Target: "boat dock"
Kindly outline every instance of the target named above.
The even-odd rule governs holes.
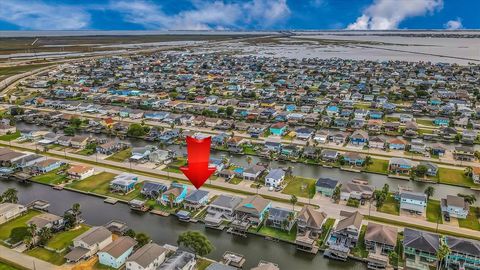
[[[166,217],[170,216],[170,213],[158,210],[151,210],[150,213],[153,214],[161,216]]]
[[[111,204],[113,205],[117,203],[118,201],[118,199],[112,198],[108,198],[103,201],[106,203]]]
[[[54,190],[59,190],[60,191],[64,189],[64,187],[60,185],[57,185],[52,187]]]
[[[34,209],[43,211],[48,212],[48,207],[49,209],[50,203],[48,201],[42,200],[35,200],[27,205],[27,208],[32,208]]]
[[[239,254],[229,251],[227,251],[223,254],[222,259],[222,263],[226,265],[231,266],[238,268],[242,268],[246,260],[245,259],[244,255]]]

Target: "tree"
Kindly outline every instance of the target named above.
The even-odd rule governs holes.
[[[1,201],[5,203],[17,203],[18,201],[18,191],[14,188],[8,188],[1,196]]]
[[[75,219],[74,226],[77,226],[79,222],[79,217],[81,213],[80,206],[80,204],[78,203],[74,203],[72,206],[71,210],[72,214],[73,215]]]
[[[399,258],[398,253],[396,251],[392,251],[388,254],[389,256],[389,261],[391,265],[395,267],[398,266],[398,262]]]
[[[463,194],[460,193],[456,195],[463,198],[464,198],[465,202],[466,202],[471,205],[475,203],[477,199],[475,195],[473,194]]]
[[[52,237],[53,236],[50,228],[44,227],[43,228],[42,227],[38,233],[38,237],[39,239],[38,244],[43,246],[44,245],[49,241]]]
[[[234,111],[234,110],[233,106],[227,106],[226,108],[226,112],[227,116],[229,116],[233,115]]]
[[[173,208],[173,204],[175,200],[175,195],[173,193],[169,193],[168,196],[168,200],[170,204],[170,208]]]
[[[129,229],[123,234],[126,236],[128,236],[134,239],[136,238],[136,233],[133,229]]]
[[[420,165],[416,167],[414,171],[417,176],[420,177],[424,177],[426,174],[428,170],[428,168],[424,165]]]
[[[37,230],[37,226],[34,224],[29,224],[27,228],[27,233],[26,237],[30,237],[31,238],[31,242],[30,247],[32,247],[36,245]]]
[[[293,211],[294,209],[294,208],[298,201],[298,197],[297,199],[296,195],[291,195],[290,202],[292,205]]]
[[[426,194],[427,198],[428,199],[434,195],[435,189],[433,186],[430,186],[426,188],[424,192]]]
[[[142,247],[150,242],[150,237],[144,233],[138,233],[135,238],[137,242],[137,247]]]
[[[179,235],[177,242],[178,245],[186,248],[190,250],[197,256],[197,255],[201,256],[205,256],[213,251],[214,247],[207,237],[201,233],[197,231],[188,231]]]
[[[338,203],[340,201],[341,189],[340,191],[342,184],[338,185],[337,185],[334,190],[332,194],[332,200],[336,203]]]
[[[33,239],[30,235],[26,235],[23,240],[23,242],[26,246],[29,249],[33,247]]]
[[[448,256],[449,255],[451,251],[449,247],[442,241],[441,245],[440,245],[436,255],[437,255],[438,262],[437,269],[440,270],[443,264],[444,258]]]
[[[129,127],[127,131],[127,135],[134,137],[141,137],[145,135],[146,133],[146,131],[144,127],[140,124],[136,123],[132,123]]]
[[[365,166],[368,166],[372,164],[373,162],[371,156],[366,156],[365,161]]]
[[[253,160],[251,156],[247,156],[246,159],[247,163],[250,165],[251,164]]]
[[[74,117],[70,119],[70,125],[75,128],[79,128],[81,126],[82,122],[82,120],[78,118]]]
[[[70,126],[66,126],[68,127],[65,127],[63,131],[66,136],[74,136],[75,132],[75,128]]]

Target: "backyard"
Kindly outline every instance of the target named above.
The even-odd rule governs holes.
[[[20,131],[16,131],[15,133],[8,134],[0,136],[0,140],[5,141],[11,141],[16,139],[20,137],[21,135],[20,136]]]
[[[366,258],[368,255],[368,251],[366,250],[365,241],[364,241],[366,229],[367,228],[366,225],[363,225],[361,229],[359,237],[356,245],[352,250],[352,255],[362,258]]]
[[[89,226],[82,224],[79,228],[70,230],[68,231],[61,232],[57,234],[54,235],[47,244],[47,247],[58,250],[61,250],[69,246],[73,239],[85,232],[90,228]]]
[[[427,205],[426,216],[428,221],[432,222],[437,223],[437,221],[441,224],[443,223],[442,214],[441,210],[440,201],[436,200],[429,199]]]
[[[472,179],[466,175],[464,171],[463,170],[451,169],[449,168],[439,167],[438,175],[440,183],[467,187],[471,187],[475,186]]]
[[[0,226],[0,238],[1,240],[5,240],[9,238],[13,229],[21,227],[27,227],[26,223],[33,217],[39,215],[41,212],[34,210],[28,210],[26,214],[22,216],[8,222],[1,225]]]
[[[480,231],[480,225],[479,221],[480,215],[480,208],[478,207],[470,207],[470,210],[468,215],[466,219],[458,219],[459,226],[464,228],[468,228],[474,230]]]
[[[296,238],[297,229],[295,224],[289,232],[282,230],[273,228],[266,226],[262,226],[258,232],[256,232],[262,235],[287,241],[294,242]]]
[[[124,150],[123,150],[116,153],[106,158],[106,160],[118,162],[122,162],[131,157],[132,151],[131,153],[131,148],[129,148]]]
[[[46,261],[55,265],[61,265],[65,263],[64,255],[67,253],[59,253],[53,252],[43,248],[37,247],[36,248],[26,251],[25,253],[30,256]]]
[[[328,218],[324,223],[322,227],[322,231],[318,239],[318,246],[321,247],[326,243],[325,239],[328,235],[335,222],[335,219],[331,218]]]
[[[400,211],[400,208],[399,203],[395,198],[393,194],[389,194],[385,200],[384,204],[380,207],[377,210],[380,212],[386,213],[394,215],[399,215]]]
[[[376,173],[386,174],[388,171],[388,165],[389,161],[387,160],[371,158],[371,162],[367,167],[366,165],[365,171],[369,172]]]
[[[304,178],[296,176],[287,176],[285,180],[287,184],[283,190],[282,193],[287,194],[294,195],[298,197],[309,198],[313,198],[315,194],[315,188],[316,180],[314,179]]]
[[[63,183],[67,178],[66,174],[58,174],[59,171],[65,170],[68,166],[63,166],[59,168],[44,174],[38,175],[31,178],[32,181],[41,183],[46,184],[50,184],[57,185]]]

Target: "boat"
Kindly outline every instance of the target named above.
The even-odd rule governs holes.
[[[180,221],[184,221],[187,222],[191,221],[191,213],[187,211],[183,210],[181,210],[177,212],[176,215]]]
[[[146,205],[146,201],[138,200],[139,199],[134,199],[129,202],[129,205],[132,210],[143,212],[146,212],[151,209]]]

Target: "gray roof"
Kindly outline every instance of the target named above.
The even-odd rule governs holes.
[[[294,213],[293,211],[288,209],[277,207],[273,207],[269,209],[269,219],[280,220],[286,220],[291,213],[295,214]]]
[[[157,270],[174,270],[181,269],[190,262],[195,259],[195,255],[191,253],[179,250],[177,250],[173,255],[169,257],[166,261],[157,268]]]
[[[340,231],[347,228],[351,226],[353,226],[359,230],[360,230],[362,221],[363,221],[363,215],[359,213],[361,212],[356,211],[352,213],[352,212],[341,211],[340,215],[344,218],[338,222],[336,226],[335,231]]]
[[[426,194],[419,192],[406,191],[402,191],[400,194],[401,199],[402,198],[414,200],[419,201],[426,201],[427,199],[427,198]]]
[[[235,196],[225,195],[221,195],[213,201],[210,205],[213,206],[226,208],[230,209],[234,209],[236,207],[241,203],[242,199],[242,198]]]
[[[169,251],[165,248],[155,243],[149,243],[139,249],[131,256],[129,258],[127,261],[131,261],[135,262],[141,266],[145,268],[148,266],[159,257],[163,254],[168,252]]]
[[[466,208],[467,206],[467,205],[464,198],[462,197],[451,195],[447,195],[446,202],[448,206],[452,206],[460,208]]]
[[[193,202],[197,202],[199,201],[206,196],[208,196],[209,192],[204,190],[195,190],[185,198],[186,201]]]
[[[267,178],[280,179],[285,176],[285,171],[281,169],[274,169],[270,170],[270,171],[266,177]]]
[[[112,257],[117,258],[121,256],[130,249],[131,249],[138,243],[132,238],[127,236],[123,236],[123,237],[118,238],[101,250],[101,252],[109,253]]]
[[[369,221],[365,235],[365,240],[387,245],[392,246],[396,246],[398,234],[397,229],[394,227],[384,225],[370,222]]]
[[[439,247],[440,239],[440,235],[432,233],[408,228],[404,228],[404,246],[427,252],[435,254]]]
[[[450,236],[446,236],[445,239],[446,244],[447,244],[452,252],[466,254],[474,256],[478,256],[480,253],[480,241],[472,240],[470,239],[458,238]]]
[[[230,266],[225,265],[217,262],[215,262],[211,264],[204,270],[236,270],[237,268]]]
[[[99,243],[112,236],[112,234],[109,230],[104,227],[92,227],[92,228],[82,234],[76,238],[74,239],[76,240],[80,240],[84,242],[88,245],[90,246],[94,244]]]
[[[318,187],[334,189],[337,185],[338,184],[338,180],[334,180],[330,178],[319,178],[316,183],[317,188]]]

